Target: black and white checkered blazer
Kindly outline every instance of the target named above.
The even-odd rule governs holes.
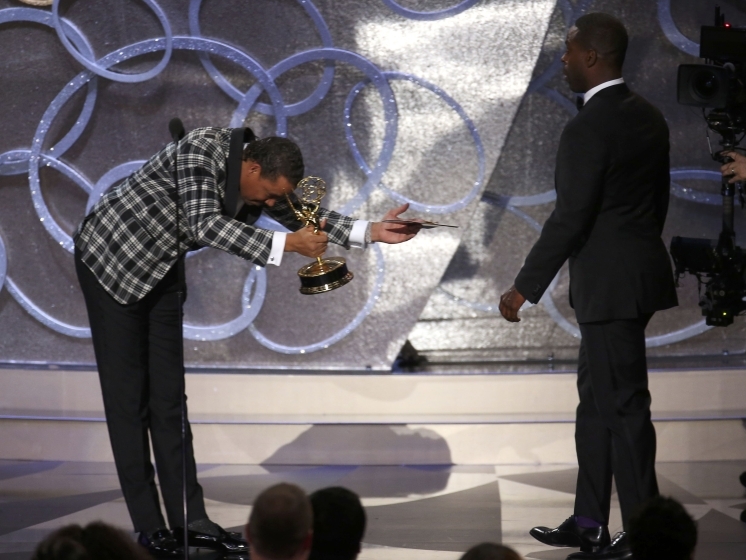
[[[146,295],[177,261],[174,249],[176,212],[173,170],[175,156],[178,149],[178,193],[180,232],[179,255],[204,247],[214,247],[264,266],[270,255],[273,231],[248,225],[223,214],[226,179],[226,162],[229,150],[231,128],[200,128],[192,131],[177,143],[170,143],[150,159],[143,167],[101,198],[82,222],[74,236],[76,248],[81,252],[82,260],[116,301],[124,304],[136,302]],[[323,209],[318,214],[327,218],[327,233],[331,242],[347,247],[354,219]],[[269,215],[293,231],[301,226],[286,201],[280,200],[271,208],[263,208]]]

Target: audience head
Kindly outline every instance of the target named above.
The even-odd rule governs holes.
[[[460,560],[522,560],[519,554],[512,549],[506,546],[500,544],[485,542],[472,547],[462,556]]]
[[[281,483],[264,490],[255,500],[245,531],[250,547],[252,560],[305,560],[309,555],[312,539],[312,530],[313,516],[310,503],[304,491],[296,485]]]
[[[671,498],[657,496],[648,501],[630,520],[629,525],[628,536],[634,560],[692,560],[697,540],[697,530],[696,523],[680,503]]]
[[[125,532],[102,522],[95,522],[83,527],[77,524],[66,526],[52,533],[39,543],[32,556],[32,560],[151,560],[146,551],[141,547]]]
[[[309,560],[354,560],[360,552],[362,539],[365,533],[366,521],[366,515],[358,495],[349,490],[341,487],[331,487],[315,491],[310,497],[313,513],[313,542]]]

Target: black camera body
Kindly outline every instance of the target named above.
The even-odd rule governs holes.
[[[701,26],[700,57],[705,58],[709,64],[690,64],[678,66],[677,101],[681,104],[702,108],[708,127],[721,136],[721,150],[711,156],[722,164],[731,161],[723,153],[735,149],[746,131],[746,29],[733,28],[726,23],[716,7],[715,26]],[[677,280],[686,272],[696,275],[699,284],[700,304],[708,326],[727,326],[732,324],[735,316],[746,311],[746,252],[735,244],[733,209],[734,194],[737,187],[743,207],[743,185],[728,183],[729,177],[722,180],[721,191],[723,198],[723,226],[718,240],[693,238],[673,237],[670,249],[675,265]]]
[[[746,253],[739,247],[735,246],[729,249],[715,240],[695,238],[677,237],[672,238],[670,250],[675,265],[677,277],[687,272],[694,274],[700,282],[700,299],[699,304],[708,326],[727,326],[732,324],[735,316],[746,310],[746,303],[743,298],[746,293]]]
[[[710,128],[723,136],[735,141],[735,137],[746,130],[746,29],[719,25],[715,26],[701,26],[700,57],[709,60],[713,64],[688,64],[679,66],[677,84],[677,101],[681,104],[712,109],[705,117]]]

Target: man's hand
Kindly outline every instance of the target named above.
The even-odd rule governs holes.
[[[500,298],[499,310],[505,319],[511,322],[519,322],[518,311],[526,300],[518,291],[513,284]]]
[[[734,160],[721,166],[721,172],[724,177],[730,176],[729,183],[733,183],[746,180],[746,156],[740,154],[732,151],[730,152],[726,152],[722,154],[729,157]]]
[[[371,241],[376,242],[382,242],[390,244],[398,244],[409,240],[415,236],[421,228],[416,224],[398,224],[379,222],[373,222],[371,225]],[[399,215],[403,213],[409,208],[409,204],[407,203],[399,207],[391,210],[383,217],[383,220],[391,220],[400,219]]]
[[[326,250],[328,242],[327,232],[322,231],[326,224],[326,218],[320,222],[321,228],[317,233],[314,233],[314,227],[310,225],[287,235],[284,252],[295,252],[305,256],[314,258],[322,256]]]

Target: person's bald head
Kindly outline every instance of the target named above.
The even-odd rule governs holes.
[[[313,516],[309,499],[301,488],[293,484],[281,483],[264,490],[255,501],[245,530],[251,549],[251,556],[256,560],[278,560],[303,559],[307,558],[311,548]]]

